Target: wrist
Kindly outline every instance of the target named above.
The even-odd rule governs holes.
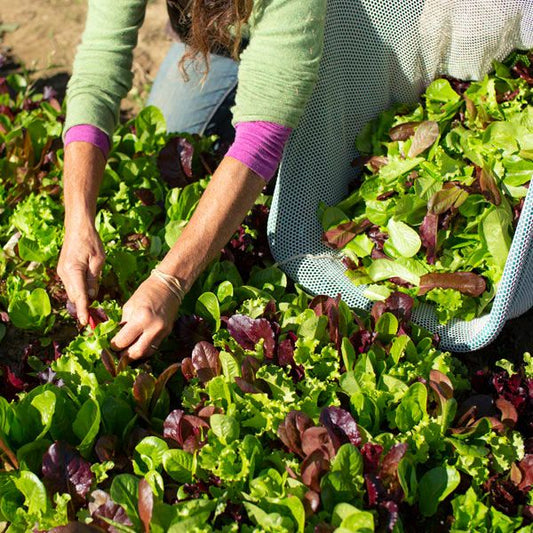
[[[89,230],[96,231],[95,222],[95,215],[88,210],[83,211],[74,210],[70,213],[66,210],[64,221],[65,230],[68,232],[74,231],[78,232],[79,231],[83,232]]]
[[[159,267],[155,267],[151,272],[150,277],[156,280],[160,283],[164,285],[167,289],[175,298],[179,307],[183,299],[185,292],[181,282],[178,278],[159,269]]]
[[[165,275],[173,276],[179,283],[184,294],[188,292],[192,286],[197,276],[195,275],[193,270],[184,266],[183,264],[173,264],[168,256],[154,269]]]

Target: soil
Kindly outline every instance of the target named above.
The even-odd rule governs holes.
[[[32,80],[39,80],[39,85],[52,85],[62,95],[71,72],[74,56],[83,31],[87,10],[87,2],[83,0],[0,0],[0,52],[7,53],[14,59],[19,68],[28,72]],[[172,41],[166,31],[167,20],[165,0],[149,0],[145,20],[139,34],[139,42],[134,54],[133,66],[134,78],[133,88],[122,104],[122,115],[130,116],[138,111],[142,106],[154,77]]]

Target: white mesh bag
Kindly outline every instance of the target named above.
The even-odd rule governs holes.
[[[355,177],[350,163],[356,156],[355,139],[363,125],[396,102],[415,102],[428,84],[438,75],[445,74],[462,79],[480,79],[489,71],[493,59],[503,60],[514,48],[533,48],[533,0],[328,0],[324,52],[320,67],[319,80],[299,126],[291,136],[281,165],[268,227],[269,240],[275,258],[292,278],[313,294],[341,295],[352,308],[369,309],[372,303],[362,296],[365,287],[353,285],[346,276],[339,254],[321,244],[322,229],[316,214],[319,201],[334,205],[346,196],[348,183]],[[529,190],[491,313],[469,322],[454,321],[444,326],[439,324],[430,306],[419,306],[412,315],[415,322],[439,334],[442,348],[456,351],[469,351],[479,349],[494,340],[507,320],[520,315],[533,306],[533,252],[530,246],[533,235],[533,193]]]

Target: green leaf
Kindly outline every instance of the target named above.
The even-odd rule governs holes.
[[[275,299],[279,299],[284,293],[287,286],[287,277],[283,271],[276,267],[270,267],[268,268],[256,270],[251,276],[247,284],[256,287],[272,295]]]
[[[77,447],[83,457],[88,458],[91,453],[93,444],[98,434],[101,420],[101,414],[99,405],[94,399],[88,399],[82,406],[77,415],[73,423],[73,430],[75,434],[81,441]]]
[[[432,516],[436,513],[439,503],[443,500],[456,489],[460,482],[460,474],[454,467],[446,465],[436,467],[425,473],[420,480],[418,489],[419,497],[419,506],[421,513],[425,516]]]
[[[395,415],[395,422],[400,431],[409,431],[425,417],[427,416],[427,387],[418,381],[410,386],[396,410]]]
[[[133,460],[133,465],[134,473],[141,476],[146,474],[150,471],[157,471],[162,464],[164,454],[168,449],[167,443],[163,440],[157,437],[145,437],[135,448]]]
[[[111,499],[116,503],[120,505],[124,508],[135,527],[140,529],[140,521],[138,513],[138,493],[139,479],[131,474],[119,474],[114,477],[111,484],[110,493]]]
[[[166,134],[166,121],[161,111],[156,106],[147,106],[138,114],[135,120],[135,127],[137,136],[142,140],[148,141],[149,139],[157,136]]]
[[[396,250],[404,257],[408,258],[414,256],[420,249],[422,244],[418,232],[403,222],[397,221],[393,218],[391,218],[388,223],[387,227],[391,241]]]
[[[52,392],[47,390],[42,393],[34,397],[31,402],[31,405],[39,411],[42,425],[42,432],[34,439],[37,440],[43,438],[50,429],[55,411],[56,403],[56,395]]]
[[[367,511],[363,511],[354,506],[347,503],[340,503],[335,506],[332,515],[332,525],[338,528],[337,531],[344,533],[350,532],[357,533],[372,533],[375,531],[374,526],[374,518],[371,512]]]
[[[220,304],[227,303],[232,300],[234,294],[233,285],[230,281],[222,281],[217,289],[217,298]]]
[[[420,286],[420,276],[424,274],[425,270],[419,263],[412,259],[398,259],[394,260],[384,259],[378,259],[373,261],[368,270],[369,277],[375,282],[389,279],[394,277],[398,277],[416,286]]]
[[[179,449],[171,449],[164,452],[162,457],[162,461],[164,469],[172,478],[180,483],[190,483],[193,478],[194,458],[191,454]]]
[[[36,475],[28,471],[21,471],[18,477],[14,478],[14,482],[17,488],[24,496],[25,501],[24,502],[28,509],[28,515],[40,516],[46,513],[49,507],[49,502],[47,497],[46,490],[43,484]]]
[[[488,211],[481,224],[483,236],[494,265],[503,270],[510,250],[511,240],[510,234],[512,223],[512,218],[509,210],[502,206],[498,207],[492,206]]]
[[[14,326],[23,329],[41,329],[45,324],[47,319],[51,312],[51,305],[48,295],[45,290],[41,288],[37,288],[32,291],[21,291],[10,301],[8,309],[10,319]]]
[[[195,310],[196,314],[205,319],[215,328],[215,332],[219,330],[221,325],[219,301],[216,295],[211,292],[205,292],[197,299]]]
[[[392,290],[387,287],[383,285],[372,284],[367,286],[363,293],[363,296],[368,299],[374,301],[383,301],[387,299],[391,294]]]
[[[387,339],[391,340],[392,336],[396,334],[398,330],[399,324],[398,320],[394,314],[387,312],[382,314],[377,321],[375,327],[376,332],[383,335]]]
[[[238,421],[234,417],[221,414],[213,414],[210,418],[211,429],[215,434],[223,443],[228,444],[235,440],[239,437],[240,430]]]
[[[233,355],[225,351],[220,351],[219,357],[221,364],[224,377],[229,380],[233,380],[235,377],[239,377],[241,376],[239,364]]]
[[[357,447],[350,443],[345,443],[337,451],[337,453],[331,465],[330,472],[341,472],[346,476],[350,478],[353,482],[362,484],[363,480],[362,478],[363,470],[363,459],[361,454]]]

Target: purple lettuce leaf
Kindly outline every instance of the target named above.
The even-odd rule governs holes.
[[[419,229],[419,233],[422,244],[426,250],[426,257],[429,264],[435,264],[436,260],[437,240],[439,217],[437,214],[428,212],[425,216]]]
[[[333,444],[335,450],[337,450],[344,444],[348,442],[356,446],[361,445],[361,438],[355,420],[349,412],[339,407],[332,406],[323,409],[320,415],[320,422],[327,430]]]
[[[301,465],[301,474],[302,482],[308,487],[315,492],[320,493],[320,480],[329,470],[330,466],[330,462],[326,452],[321,449],[316,449],[313,453],[307,456],[303,461]]]
[[[241,347],[248,350],[254,350],[257,343],[262,339],[264,340],[263,347],[266,359],[273,359],[276,342],[274,331],[269,321],[263,318],[256,319],[243,315],[234,315],[228,319],[227,327],[229,332]]]
[[[285,420],[278,426],[278,436],[286,447],[292,452],[298,454],[301,458],[306,457],[302,447],[302,434],[309,428],[314,427],[314,424],[310,417],[304,413],[299,411],[291,411],[285,418]]]
[[[320,295],[313,298],[308,307],[313,310],[317,316],[326,316],[328,319],[328,331],[331,342],[334,343],[338,350],[340,349],[341,335],[339,328],[339,312],[340,294],[334,299],[324,295]]]
[[[90,469],[91,464],[80,456],[77,451],[67,444],[62,442],[56,442],[51,445],[43,456],[42,469],[43,481],[50,495],[58,493],[68,493],[71,497],[70,507],[69,511],[73,513],[85,504],[87,494],[89,493],[93,479],[93,475]]]
[[[93,520],[92,525],[107,532],[114,533],[119,533],[119,530],[104,520],[106,518],[114,522],[131,528],[133,525],[124,508],[113,501],[108,493],[102,490],[96,490],[91,493],[92,500],[89,504],[88,509]]]
[[[177,347],[178,354],[184,357],[190,355],[191,352],[196,344],[201,341],[212,341],[212,333],[206,321],[201,317],[194,315],[186,315],[178,318],[174,327],[174,334],[181,340]]]
[[[408,139],[414,135],[416,129],[420,124],[420,122],[405,122],[392,127],[389,131],[389,136],[392,141],[404,141]]]
[[[163,426],[163,436],[177,443],[179,447],[188,452],[193,453],[199,449],[205,444],[207,432],[210,426],[206,421],[199,417],[191,415],[186,415],[182,410],[176,409],[169,414],[165,420]]]
[[[151,400],[155,389],[156,380],[152,375],[143,372],[136,377],[133,386],[133,397],[138,408],[143,413],[148,413]]]
[[[218,350],[210,343],[206,341],[200,341],[194,348],[191,356],[192,364],[201,383],[205,383],[214,377],[220,375],[222,369]]]
[[[327,458],[331,460],[336,455],[336,450],[333,445],[332,439],[331,439],[327,429],[320,427],[310,427],[303,432],[301,436],[302,449],[305,456],[311,455],[314,451],[318,449],[322,450]]]
[[[171,188],[178,187],[183,187],[193,181],[192,160],[194,153],[194,148],[186,139],[179,137],[172,137],[160,151],[157,158],[157,165],[162,180]]]
[[[391,313],[397,318],[401,326],[407,326],[410,319],[414,301],[412,297],[402,292],[396,291],[391,294],[387,299],[381,302],[376,302],[371,309],[371,314],[375,322],[385,313]]]
[[[326,246],[335,249],[340,249],[347,245],[351,240],[369,228],[373,224],[367,219],[365,219],[358,223],[351,221],[346,222],[328,230],[323,233],[323,241]]]

